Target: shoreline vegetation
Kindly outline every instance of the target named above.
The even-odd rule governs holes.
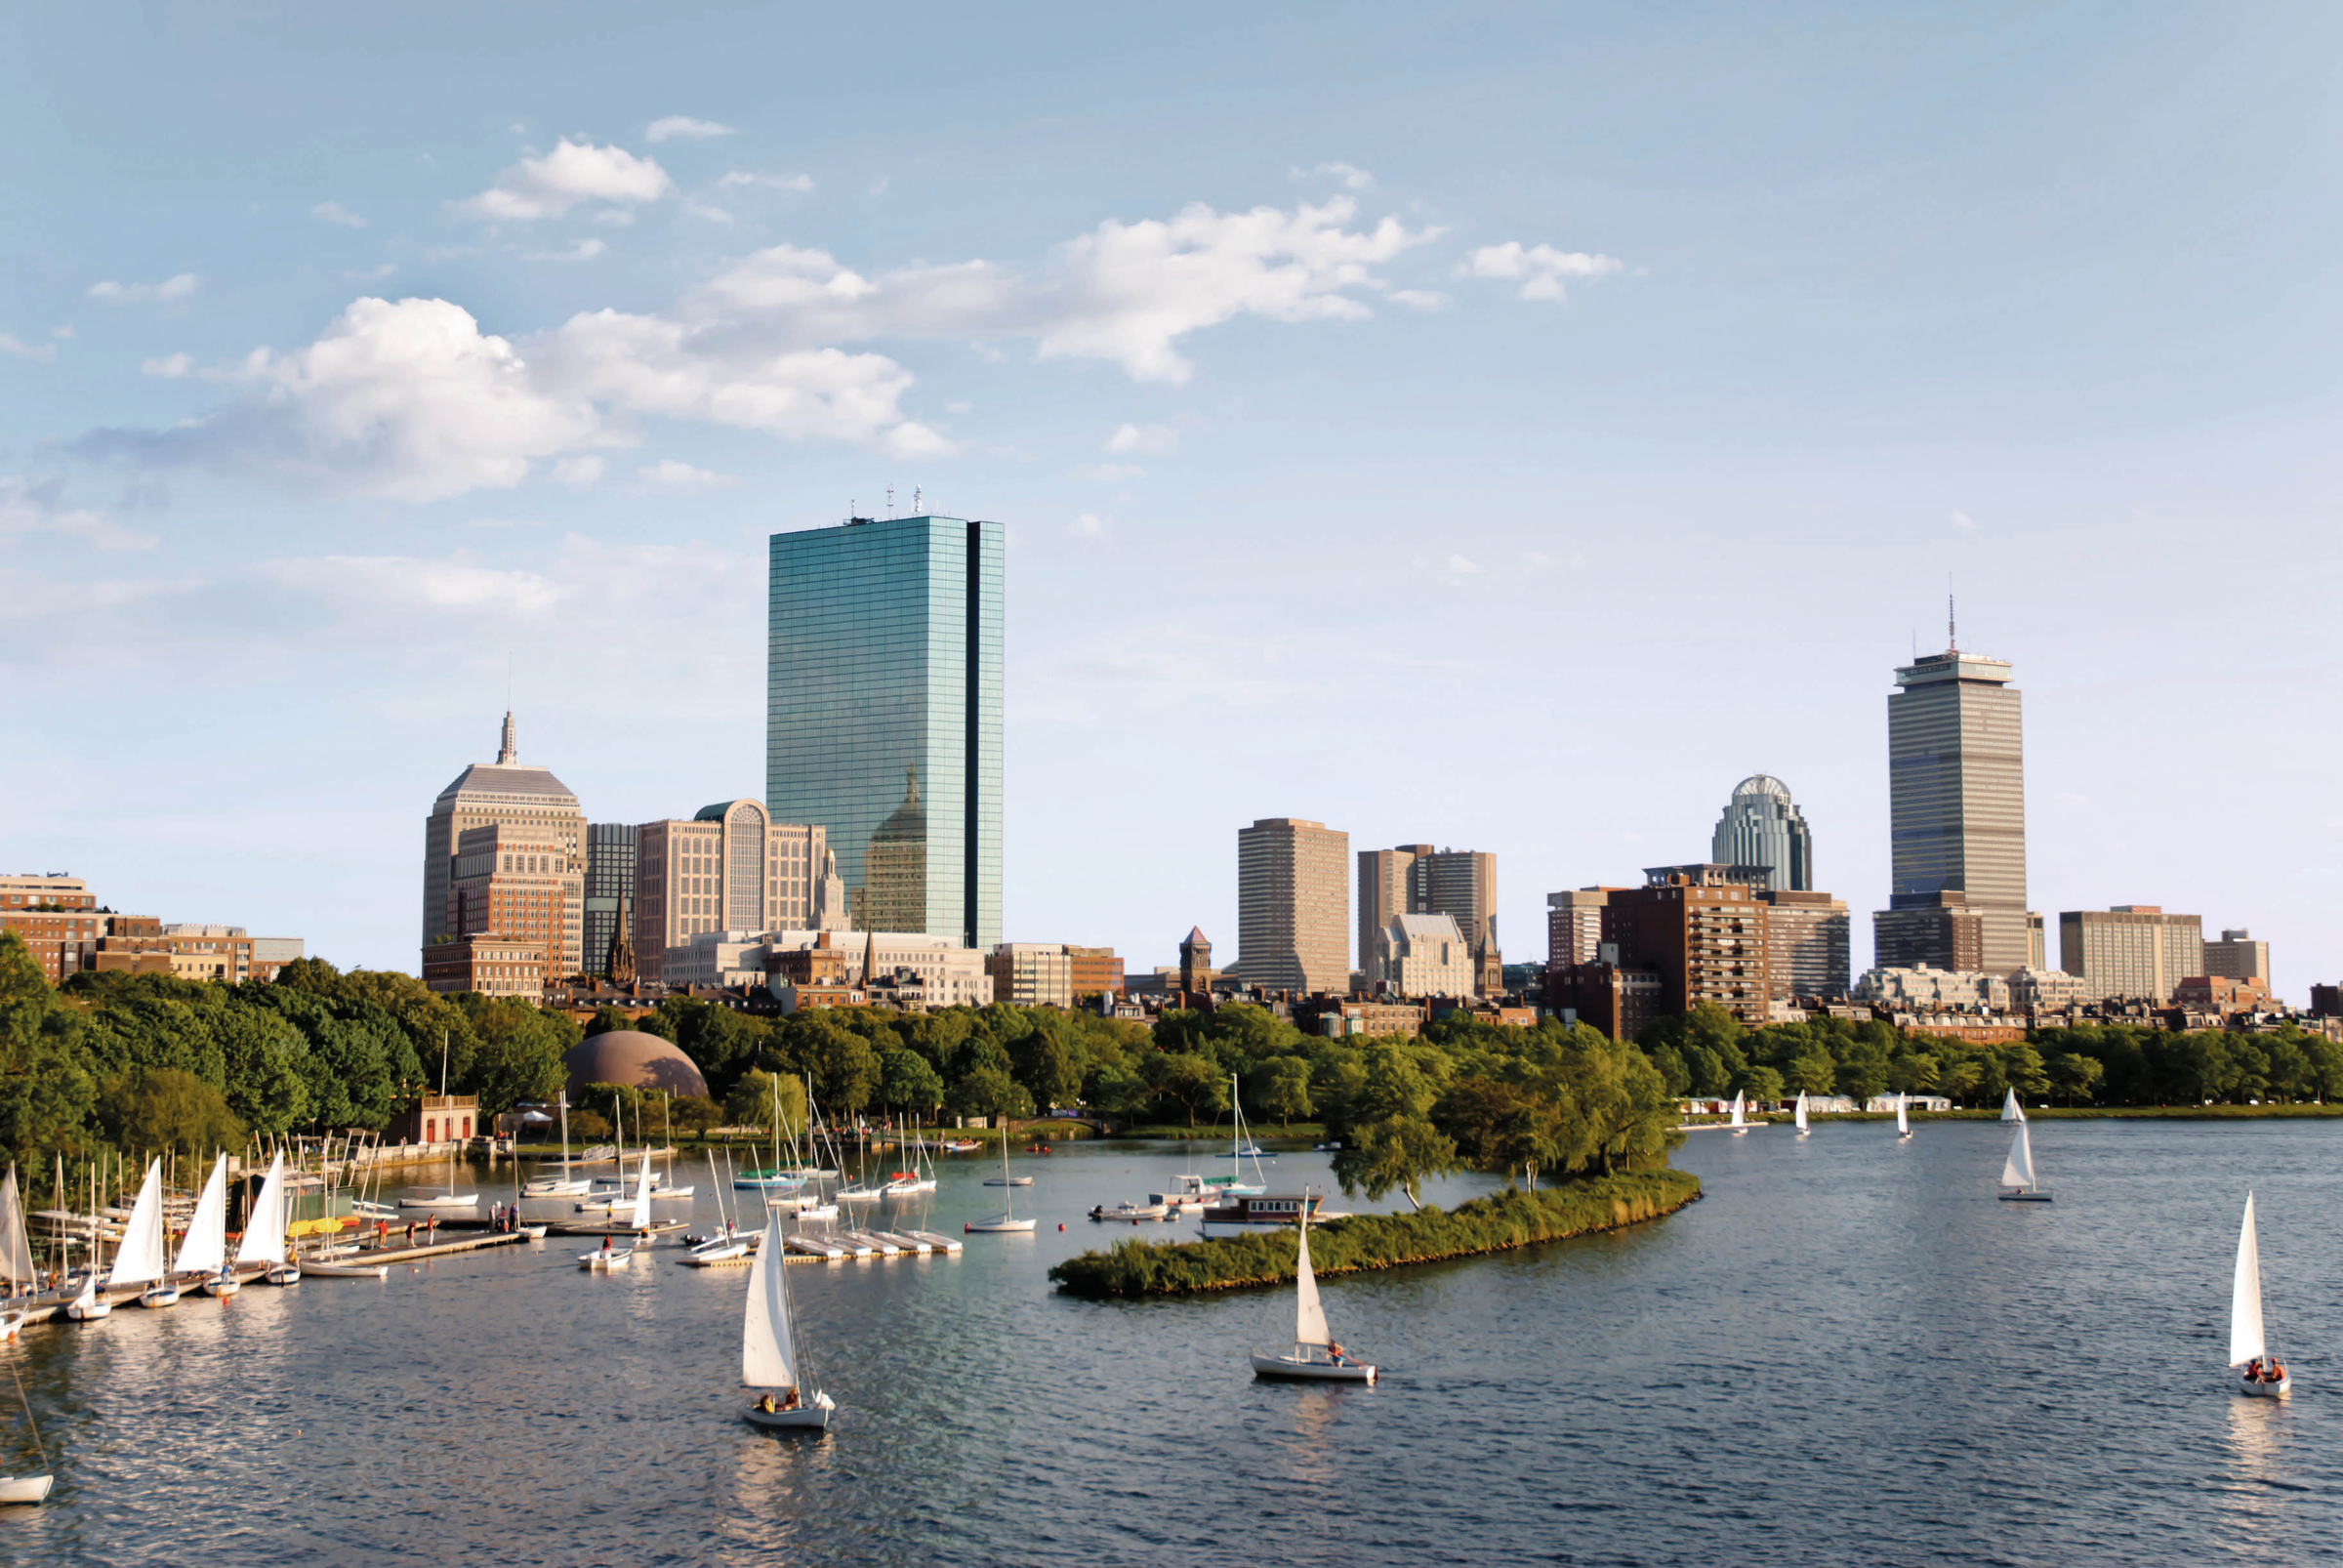
[[[2343,1118],[2343,1104],[2305,1103],[2262,1104],[2049,1106],[2026,1105],[2028,1120],[2107,1119],[2247,1120],[2269,1118]],[[1909,1110],[1911,1123],[1968,1121],[1997,1122],[2001,1114],[2000,1106],[1933,1111]],[[1845,1123],[1893,1123],[1893,1110],[1877,1112],[1811,1112],[1811,1124],[1817,1128]],[[1793,1112],[1783,1110],[1750,1114],[1750,1122],[1787,1126],[1792,1124]],[[1704,1116],[1682,1125],[1689,1127],[1727,1126],[1726,1117]]]
[[[1624,1228],[1674,1213],[1703,1195],[1699,1178],[1689,1173],[1671,1169],[1583,1177],[1532,1192],[1513,1186],[1445,1211],[1430,1206],[1415,1213],[1354,1217],[1312,1225],[1312,1263],[1318,1278],[1472,1258]],[[1296,1249],[1290,1228],[1272,1232],[1170,1244],[1132,1239],[1066,1260],[1051,1268],[1049,1278],[1067,1295],[1088,1300],[1132,1299],[1275,1287],[1295,1280]]]

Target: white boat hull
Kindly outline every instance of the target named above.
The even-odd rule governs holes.
[[[1256,1377],[1297,1381],[1374,1383],[1379,1371],[1376,1366],[1346,1361],[1340,1364],[1313,1358],[1262,1355],[1256,1351],[1252,1354],[1252,1364]]]
[[[468,1209],[476,1207],[478,1199],[476,1193],[467,1194],[452,1194],[419,1197],[402,1197],[397,1205],[401,1209]]]
[[[1035,1179],[1029,1176],[1022,1177],[986,1178],[983,1184],[990,1186],[1032,1186]]]
[[[579,1262],[582,1269],[589,1271],[606,1271],[629,1266],[633,1254],[631,1249],[597,1252],[580,1256]]]
[[[2035,1202],[2047,1203],[2053,1201],[2051,1192],[2045,1189],[2026,1189],[2006,1190],[1998,1194],[1999,1200],[2005,1202]]]
[[[206,1279],[201,1286],[203,1294],[217,1298],[223,1298],[234,1295],[241,1289],[241,1282],[232,1275],[223,1275]]]
[[[835,1404],[826,1394],[817,1394],[812,1402],[794,1409],[765,1412],[753,1407],[743,1413],[745,1418],[752,1424],[763,1429],[816,1431],[825,1429],[828,1417]]]
[[[49,1494],[53,1485],[54,1476],[40,1475],[0,1478],[0,1505],[32,1505],[42,1503]]]
[[[967,1223],[964,1228],[970,1233],[1029,1233],[1035,1231],[1037,1222],[1033,1219],[1019,1219],[1005,1218]]]
[[[177,1304],[182,1300],[182,1293],[178,1288],[165,1284],[158,1284],[142,1293],[138,1300],[143,1308],[162,1308]]]
[[[27,1314],[21,1310],[12,1309],[0,1311],[0,1341],[17,1339],[20,1335]]]
[[[112,1303],[102,1297],[85,1300],[77,1300],[67,1304],[65,1314],[68,1320],[83,1322],[97,1321],[110,1315],[113,1309]]]
[[[302,1280],[302,1271],[299,1265],[288,1262],[270,1266],[263,1276],[264,1283],[273,1286],[284,1287],[297,1286]]]
[[[2250,1397],[2275,1398],[2286,1396],[2290,1391],[2291,1380],[2289,1373],[2275,1383],[2242,1378],[2239,1379],[2239,1392]]]
[[[542,1178],[525,1183],[521,1194],[523,1198],[573,1196],[584,1195],[592,1190],[592,1181],[587,1178]]]
[[[323,1277],[387,1279],[389,1266],[384,1264],[354,1264],[312,1260],[305,1266],[308,1273]]]

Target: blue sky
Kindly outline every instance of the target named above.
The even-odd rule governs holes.
[[[2343,975],[2335,682],[2338,19],[2330,8],[2042,5],[1961,8],[1188,7],[1176,14],[901,7],[873,21],[745,7],[80,8],[11,17],[0,67],[0,862],[81,874],[114,907],[299,935],[339,963],[414,968],[422,816],[442,784],[490,751],[510,681],[526,760],[554,765],[598,820],[649,820],[760,788],[764,535],[911,502],[1009,526],[1007,935],[1115,944],[1135,968],[1166,962],[1191,923],[1234,946],[1234,831],[1258,815],[1316,816],[1369,846],[1424,840],[1499,853],[1507,954],[1543,956],[1542,894],[1701,855],[1733,782],[1759,769],[1787,779],[1815,828],[1820,881],[1864,914],[1886,895],[1884,700],[1893,664],[1940,643],[1947,578],[1958,584],[1963,644],[2012,660],[2027,698],[2031,898],[2044,912],[2148,901],[2267,937],[2283,994]]]

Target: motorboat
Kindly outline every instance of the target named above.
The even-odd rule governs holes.
[[[1094,1207],[1089,1214],[1089,1217],[1097,1221],[1122,1221],[1134,1223],[1151,1220],[1161,1220],[1171,1217],[1172,1213],[1160,1195],[1151,1195],[1152,1201],[1142,1205],[1126,1200],[1110,1208],[1102,1204]]]

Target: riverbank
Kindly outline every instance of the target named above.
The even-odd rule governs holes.
[[[1442,1211],[1356,1217],[1312,1227],[1312,1264],[1318,1278],[1479,1256],[1624,1227],[1670,1214],[1702,1196],[1700,1180],[1689,1173],[1669,1170],[1570,1180],[1535,1193],[1511,1188]],[[1135,1239],[1065,1260],[1048,1275],[1066,1294],[1092,1300],[1208,1293],[1277,1285],[1294,1280],[1295,1252],[1285,1230],[1164,1245]]]
[[[2248,1120],[2279,1118],[2322,1119],[2343,1116],[2343,1104],[2306,1104],[2127,1106],[2026,1106],[2029,1120],[2088,1119]],[[1999,1121],[2002,1109],[1997,1105],[1942,1112],[1910,1111],[1912,1123],[1935,1121]],[[1879,1112],[1813,1113],[1811,1120],[1814,1127],[1844,1123],[1893,1122],[1893,1111]],[[1788,1126],[1794,1118],[1790,1111],[1758,1114],[1753,1120]],[[1706,1118],[1701,1125],[1723,1125],[1724,1118]]]

